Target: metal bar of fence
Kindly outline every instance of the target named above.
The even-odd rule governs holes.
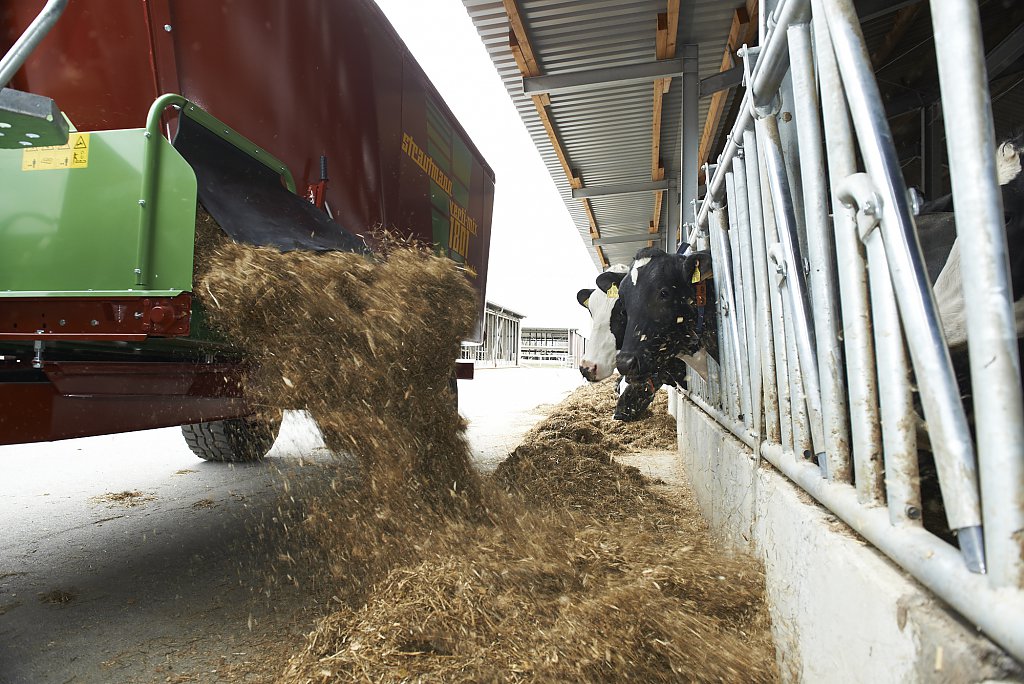
[[[748,347],[742,266],[739,251],[739,216],[737,194],[734,174],[730,173],[727,177],[727,193],[728,203],[727,207],[730,229],[723,237],[729,260],[729,271],[731,295],[731,301],[738,355],[738,379],[740,387],[743,418],[745,424],[750,424],[753,405],[751,387],[752,374],[750,369]]]
[[[852,0],[823,0],[827,22],[845,91],[858,94],[849,101],[865,165],[881,200],[881,228],[900,314],[905,328],[914,332],[908,340],[939,474],[939,479],[950,527],[957,530],[959,543],[968,567],[976,572],[984,572],[980,507],[973,446],[920,249],[883,104],[871,67]]]
[[[967,571],[955,549],[923,529],[914,527],[893,528],[886,512],[879,508],[867,508],[860,504],[854,491],[847,485],[830,483],[822,478],[816,469],[785,452],[777,445],[762,445],[761,453],[767,460],[856,531],[983,631],[993,640],[1018,659],[1024,659],[1024,592],[1007,590],[990,590],[986,578]]]
[[[761,57],[753,70],[741,106],[739,115],[720,158],[718,172],[709,177],[706,195],[700,205],[696,220],[698,226],[707,226],[711,199],[720,197],[724,189],[725,174],[742,143],[742,132],[753,124],[752,103],[762,103],[771,98],[778,89],[786,70],[788,62],[785,28],[806,13],[810,0],[783,0],[774,13],[778,25],[762,42]],[[767,97],[755,97],[755,92],[759,96],[767,93]]]
[[[721,362],[714,367],[714,373],[709,376],[709,391],[718,393],[713,395],[716,400],[715,404],[721,412],[729,413],[732,405],[732,397],[727,379],[728,358],[725,352],[725,345],[720,344],[720,356]],[[724,341],[725,337],[723,330],[723,317],[719,314],[716,318],[716,323],[719,339]]]
[[[874,342],[878,375],[886,380],[879,384],[879,398],[884,466],[884,490],[892,524],[912,524],[920,510],[915,423],[910,386],[910,370],[884,246],[880,234],[865,237],[869,266],[870,297],[874,329]],[[883,474],[877,471],[876,475],[880,480]]]
[[[965,299],[972,304],[966,310],[972,385],[983,390],[974,392],[987,566],[993,586],[1024,587],[1024,550],[1020,541],[1024,533],[1024,425],[1018,352],[1008,275],[1007,252],[1001,193],[996,186],[994,138],[977,3],[969,0],[947,0],[934,7],[932,15],[954,196],[956,221],[962,254],[961,266]]]
[[[792,399],[789,366],[789,355],[785,329],[785,320],[783,298],[779,274],[775,264],[770,260],[768,249],[778,242],[773,201],[770,192],[760,192],[762,210],[763,240],[771,306],[771,332],[774,342],[776,374],[776,387],[779,400],[780,424],[782,444],[792,451],[797,440],[795,433],[794,406]],[[762,190],[768,187],[768,180],[758,135],[755,129],[754,136],[755,146],[753,150],[747,150],[747,154],[753,153],[757,154],[758,186]]]
[[[698,394],[687,390],[681,390],[681,395],[684,396],[726,429],[746,446],[756,451],[757,447],[756,436],[748,431],[740,422],[730,418]]]
[[[877,198],[871,180],[865,173],[847,176],[836,189],[837,198],[846,205],[857,207],[858,230],[867,249],[871,305],[878,376],[886,379],[879,387],[883,450],[885,467],[884,488],[891,521],[894,525],[920,525],[921,513],[914,411],[910,383],[910,368],[891,280],[884,243],[878,229]],[[872,473],[880,478],[882,473]]]
[[[747,211],[755,289],[757,338],[759,343],[760,362],[765,419],[765,431],[768,442],[782,443],[779,408],[780,402],[776,376],[775,342],[772,332],[771,296],[764,233],[764,221],[762,209],[760,178],[756,137],[753,130],[744,132],[744,153],[742,157],[743,174],[748,197]]]
[[[751,390],[751,414],[747,425],[756,432],[760,432],[760,418],[763,404],[761,358],[757,320],[756,291],[750,225],[749,193],[747,188],[744,155],[740,154],[733,161],[733,181],[735,189],[735,210],[737,218],[737,235],[734,244],[738,245],[741,280],[742,284],[739,289],[743,297],[747,365]]]
[[[814,458],[814,453],[803,388],[800,363],[793,327],[790,299],[788,293],[782,291],[781,296],[783,315],[783,338],[786,345],[788,378],[789,389],[791,401],[791,421],[793,426],[794,452],[802,454],[809,458]]]
[[[715,218],[710,233],[713,266],[715,273],[716,297],[719,310],[719,320],[724,336],[719,338],[721,342],[725,342],[724,348],[720,347],[720,357],[725,370],[726,384],[730,401],[729,414],[733,419],[747,411],[740,385],[740,374],[741,362],[738,341],[738,329],[735,312],[735,299],[733,295],[731,262],[728,243],[728,221],[727,210],[723,205],[715,209]]]
[[[858,498],[863,504],[877,504],[883,501],[882,478],[882,441],[878,402],[878,385],[874,360],[875,356],[868,296],[867,271],[862,245],[857,234],[854,210],[843,205],[836,196],[836,185],[839,180],[857,172],[856,153],[851,124],[821,0],[813,0],[814,44],[819,72],[820,92],[829,171],[832,186],[833,224],[836,248],[849,396],[853,466]]]
[[[850,482],[849,449],[849,432],[843,362],[836,322],[836,285],[833,244],[828,221],[828,203],[824,157],[821,142],[822,136],[809,23],[789,25],[788,38],[794,97],[794,111],[799,141],[799,149],[810,276],[809,288],[813,313],[821,397],[821,406],[827,467],[826,475],[830,480]]]
[[[813,453],[817,456],[820,462],[824,462],[824,440],[821,418],[821,398],[811,316],[804,277],[803,266],[797,241],[794,208],[783,156],[776,115],[757,117],[758,138],[766,164],[785,267],[784,282],[788,296],[789,310],[797,352],[796,364],[802,381],[802,394],[807,408]]]

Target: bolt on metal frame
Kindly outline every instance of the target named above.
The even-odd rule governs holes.
[[[761,47],[744,50],[746,90],[739,115],[717,164],[707,168],[708,187],[686,239],[691,245],[711,243],[717,284],[720,360],[708,383],[691,382],[690,399],[1015,656],[1024,659],[1024,560],[1019,538],[1024,528],[1024,417],[1001,197],[995,174],[995,145],[976,2],[957,0],[931,3],[952,175],[968,320],[971,376],[987,390],[975,394],[977,449],[972,439],[918,240],[914,217],[852,0],[782,0],[761,19]],[[959,550],[922,528],[917,441],[919,417],[926,421],[950,528],[957,532]],[[923,417],[914,411],[912,378],[918,384]],[[793,116],[780,127],[780,107]]]

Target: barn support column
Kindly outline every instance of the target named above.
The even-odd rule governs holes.
[[[666,200],[667,215],[665,219],[666,225],[664,244],[665,250],[670,253],[674,252],[678,246],[679,242],[686,239],[686,234],[683,230],[682,237],[678,237],[678,231],[681,222],[680,215],[679,199],[680,195],[675,189],[670,187]]]
[[[699,107],[700,82],[699,75],[698,46],[694,44],[683,45],[682,108],[681,160],[680,164],[681,174],[679,197],[680,221],[689,226],[693,224],[697,197],[698,177],[698,151],[700,134],[698,111]],[[693,249],[707,249],[708,245],[706,237],[701,235]],[[686,227],[684,234],[689,231]]]

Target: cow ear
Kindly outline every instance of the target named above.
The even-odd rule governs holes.
[[[625,272],[617,272],[607,271],[597,275],[596,283],[601,290],[613,298],[618,295],[618,288],[625,276]]]
[[[710,251],[700,251],[678,258],[682,259],[682,274],[686,283],[696,283],[709,279],[713,277],[712,261]]]
[[[593,287],[588,289],[582,289],[578,291],[577,295],[577,299],[580,305],[586,308],[589,308],[589,298],[594,291]]]

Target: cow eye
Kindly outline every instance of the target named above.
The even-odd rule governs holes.
[[[661,288],[659,292],[659,298],[663,300],[668,299],[671,295],[671,291],[667,288]]]

